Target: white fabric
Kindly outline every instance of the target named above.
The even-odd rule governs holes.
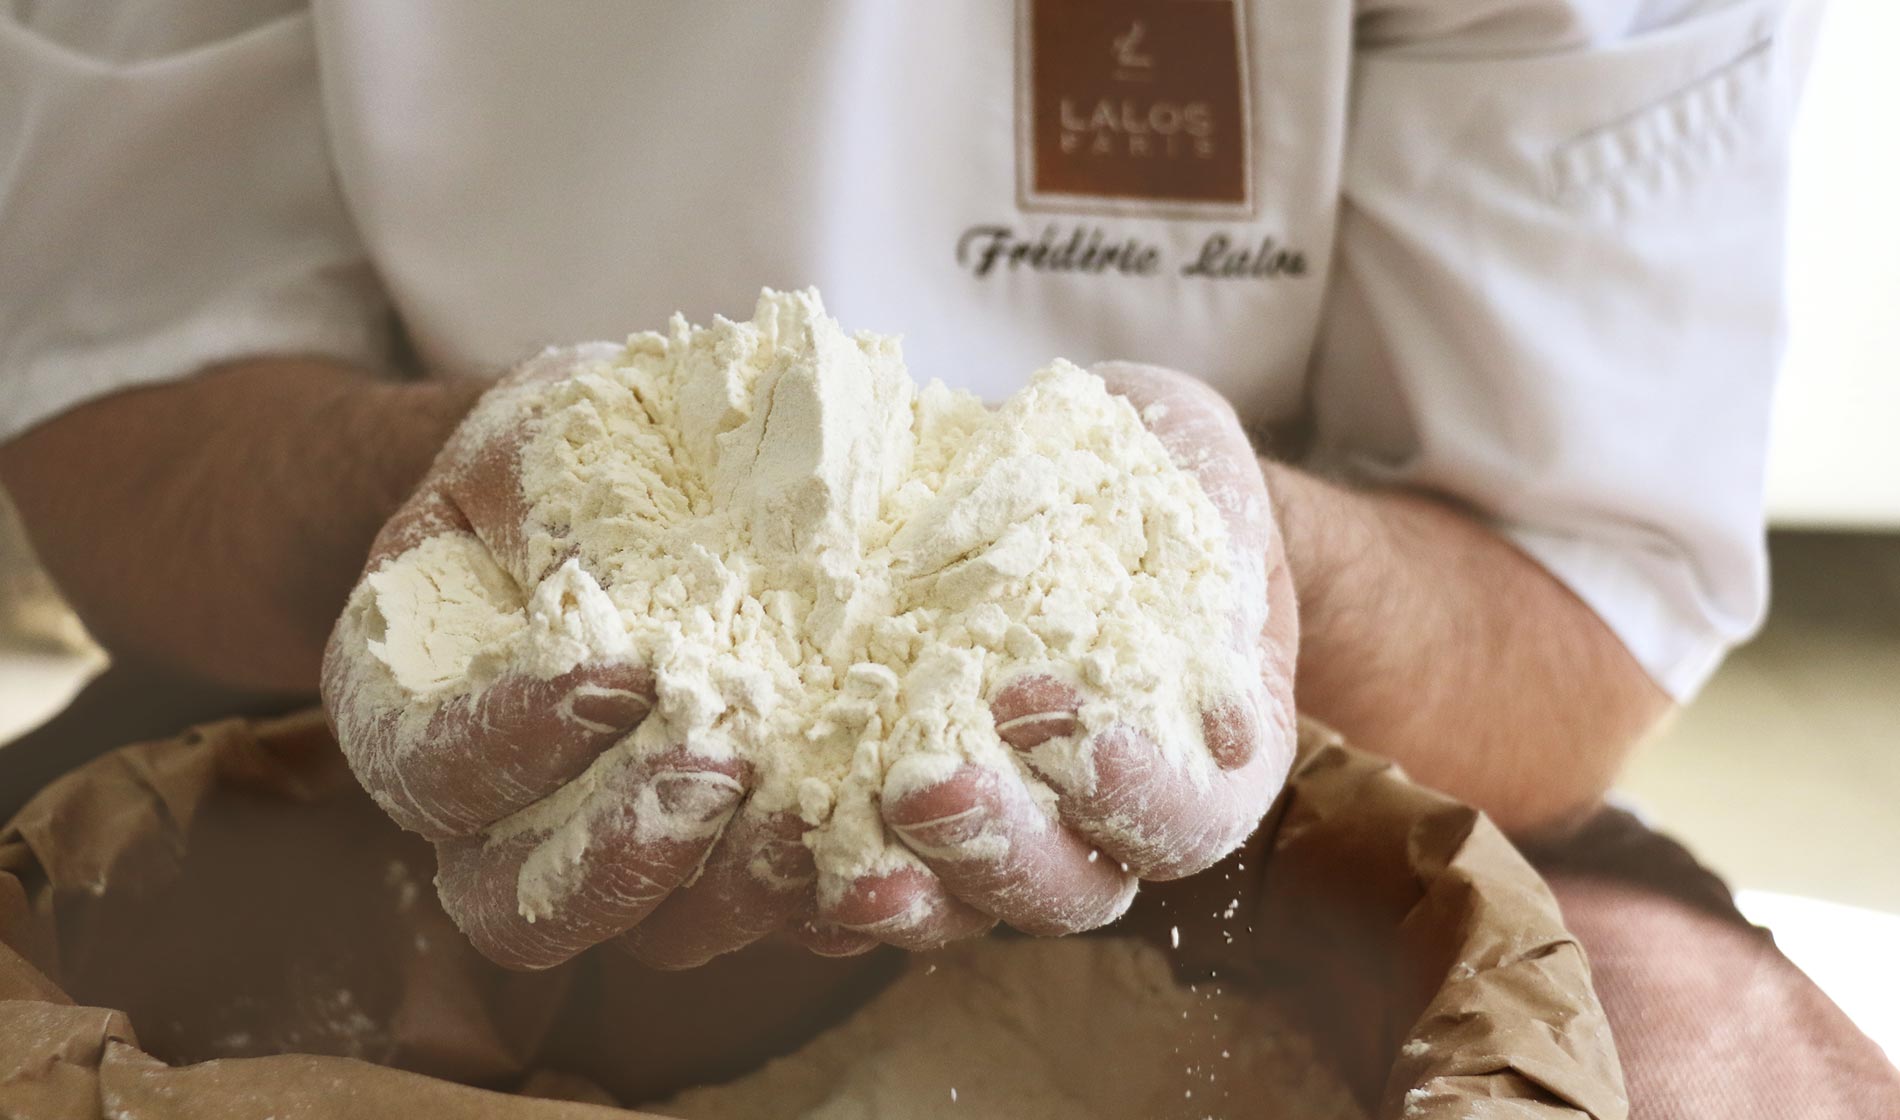
[[[96,395],[261,350],[319,351],[373,363],[388,299],[433,372],[492,371],[551,341],[613,336],[681,309],[696,318],[746,312],[758,287],[818,285],[847,324],[902,331],[913,370],[996,396],[1052,356],[1151,360],[1200,373],[1261,423],[1312,414],[1329,468],[1435,487],[1468,502],[1591,603],[1665,687],[1686,697],[1764,609],[1760,466],[1779,331],[1780,221],[1786,119],[1796,81],[1777,0],[1362,0],[1252,0],[1244,18],[1252,210],[1216,216],[1118,208],[1024,209],[1019,194],[1020,17],[1029,3],[628,4],[615,0],[527,6],[496,0],[317,0],[308,15],[287,0],[39,0],[0,17],[0,439]],[[1145,276],[973,268],[968,237],[991,225],[1023,235],[1087,228],[1156,247],[1166,265]],[[1298,252],[1302,273],[1220,280],[1181,272],[1211,235]]]
[[[1359,56],[1334,287],[1316,359],[1313,400],[1322,459],[1348,474],[1439,489],[1477,508],[1595,609],[1672,694],[1692,695],[1731,645],[1754,630],[1765,608],[1764,465],[1773,378],[1781,345],[1786,142],[1799,65],[1789,57],[1781,3],[1751,0],[1640,37],[1579,49],[1473,58],[1458,36],[1501,33],[1495,23],[1449,32],[1446,41],[1371,48]]]
[[[385,302],[336,190],[324,142],[308,14],[268,14],[248,22],[235,4],[53,4],[34,5],[35,29],[0,16],[0,440],[91,397],[192,372],[218,360],[259,352],[325,353],[364,363],[380,360]],[[176,25],[159,15],[160,7],[179,9]]]

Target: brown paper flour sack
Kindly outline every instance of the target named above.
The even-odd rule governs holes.
[[[1466,1116],[1473,1100],[1509,1115],[1623,1117],[1620,1073],[1583,960],[1541,882],[1485,821],[1316,731],[1307,734],[1292,782],[1259,835],[1202,880],[1144,888],[1137,910],[1115,930],[1144,940],[1006,941],[910,962],[896,952],[833,962],[772,944],[689,973],[655,973],[608,949],[543,974],[506,973],[477,956],[435,905],[428,846],[390,825],[349,778],[318,714],[265,722],[230,721],[107,755],[48,786],[0,836],[0,1115],[59,1117],[595,1117],[626,1115],[598,1104],[714,1100],[700,1085],[789,1076],[768,1058],[842,1045],[886,1004],[948,996],[941,1006],[985,1004],[1025,1048],[1066,1019],[1080,1035],[1033,1054],[1032,1071],[1071,1051],[1094,1059],[1074,1095],[1129,1100],[1137,1090],[1135,1027],[1089,1000],[1143,984],[1177,1021],[1153,1024],[1153,1050],[1191,1080],[1214,1075],[1176,1115],[1297,1115],[1288,1102],[1237,1101],[1217,1064],[1212,1017],[1247,999],[1265,1027],[1247,1037],[1304,1063],[1317,1083],[1336,1076],[1370,1116]],[[972,1067],[937,1089],[968,1116],[1007,1076]],[[1039,996],[978,990],[1011,979]],[[523,1090],[576,1100],[528,1100]]]

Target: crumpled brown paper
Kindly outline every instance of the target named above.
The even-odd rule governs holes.
[[[103,756],[46,787],[0,834],[0,1116],[133,1120],[295,1117],[562,1120],[633,1116],[610,1102],[655,1099],[687,1080],[724,1079],[842,1018],[899,967],[894,954],[833,963],[769,948],[687,974],[654,974],[607,950],[544,974],[507,973],[478,958],[435,905],[429,847],[390,824],[351,781],[319,712],[260,722],[232,720]],[[1196,937],[1180,947],[1182,968],[1249,975],[1279,987],[1377,1117],[1626,1117],[1617,1057],[1582,954],[1537,875],[1484,818],[1309,727],[1288,788],[1254,841],[1213,872],[1233,887],[1234,936]],[[1148,887],[1121,932],[1158,937],[1206,894],[1189,883]],[[746,1015],[723,1012],[743,990]],[[767,976],[777,995],[755,997]]]

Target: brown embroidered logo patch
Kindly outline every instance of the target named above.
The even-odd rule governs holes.
[[[1251,213],[1248,92],[1241,4],[1233,0],[1019,0],[1018,53],[1019,191],[1024,208],[1228,216]]]

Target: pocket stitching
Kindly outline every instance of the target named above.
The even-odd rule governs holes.
[[[1631,184],[1638,177],[1672,167],[1681,172],[1702,171],[1715,164],[1735,140],[1743,122],[1762,110],[1776,38],[1769,33],[1710,73],[1608,124],[1594,127],[1560,144],[1550,157],[1548,172],[1549,194],[1554,202],[1573,206]]]

